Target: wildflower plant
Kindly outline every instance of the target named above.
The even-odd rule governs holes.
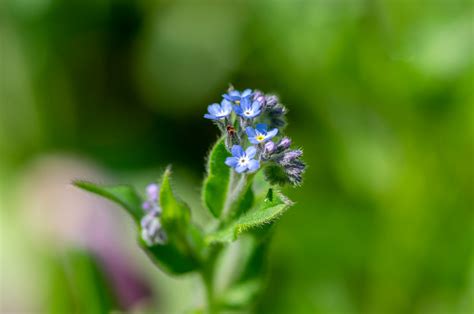
[[[275,95],[266,95],[259,91],[245,90],[241,92],[231,88],[223,95],[222,102],[209,105],[203,117],[214,123],[221,132],[221,136],[210,152],[207,163],[207,171],[202,188],[202,204],[211,214],[207,225],[201,227],[191,220],[192,209],[173,192],[171,185],[171,171],[169,166],[158,182],[150,183],[143,196],[130,186],[101,186],[85,181],[73,182],[78,187],[104,197],[120,205],[131,215],[137,226],[139,245],[159,268],[173,276],[196,272],[202,277],[207,297],[206,305],[195,313],[217,313],[235,310],[240,313],[250,309],[265,286],[266,255],[274,223],[293,203],[279,191],[282,185],[299,186],[306,166],[302,160],[302,149],[291,149],[292,141],[284,134],[286,109]],[[223,266],[222,257],[229,248],[229,244],[237,240],[241,242],[238,267],[232,270],[223,286],[216,287],[218,270]]]

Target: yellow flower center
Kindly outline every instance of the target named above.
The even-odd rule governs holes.
[[[256,137],[257,141],[261,142],[262,141],[266,138],[265,137],[264,135],[257,135]]]

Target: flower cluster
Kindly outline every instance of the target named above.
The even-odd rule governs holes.
[[[302,181],[302,177],[306,166],[301,159],[302,149],[290,149],[291,140],[282,134],[286,121],[285,116],[288,110],[280,102],[277,96],[247,89],[242,92],[235,90],[231,87],[224,96],[220,104],[215,103],[208,106],[208,113],[204,114],[204,118],[212,120],[219,128],[226,138],[226,147],[233,157],[228,157],[225,163],[239,173],[254,172],[261,168],[268,166],[265,173],[271,183],[299,185]],[[279,136],[279,141],[273,142]]]
[[[165,244],[167,240],[166,234],[161,225],[160,218],[162,210],[159,205],[159,188],[157,184],[151,184],[147,186],[146,191],[147,200],[141,205],[146,214],[141,220],[141,224],[142,230],[141,234],[142,238],[148,245],[161,244]]]

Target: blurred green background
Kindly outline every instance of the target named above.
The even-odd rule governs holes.
[[[288,134],[303,148],[308,168],[303,187],[286,191],[297,204],[280,220],[271,249],[269,285],[257,308],[257,313],[382,313],[465,314],[474,312],[474,191],[473,187],[474,133],[474,10],[472,1],[425,0],[417,1],[396,0],[224,1],[3,0],[0,4],[0,189],[1,313],[99,313],[111,309],[141,313],[180,313],[201,303],[196,277],[168,278],[151,265],[134,243],[132,222],[112,204],[71,188],[69,181],[78,178],[110,183],[131,182],[140,187],[159,176],[166,164],[173,163],[177,190],[195,209],[195,216],[200,217],[199,186],[204,174],[204,157],[218,134],[212,124],[202,118],[208,104],[218,101],[230,82],[238,89],[253,88],[277,93],[290,109]]]

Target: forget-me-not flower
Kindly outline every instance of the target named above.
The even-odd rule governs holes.
[[[232,90],[227,93],[223,95],[223,98],[229,101],[239,104],[243,99],[248,98],[252,95],[252,90],[250,89],[246,89],[242,92],[236,90]]]
[[[257,116],[261,113],[261,102],[257,101],[252,102],[250,98],[243,98],[240,104],[240,106],[236,105],[233,106],[234,108],[235,113],[240,116],[249,119],[251,119]]]
[[[223,101],[222,99],[221,105],[215,103],[208,106],[208,113],[204,115],[204,119],[205,118],[213,120],[217,120],[222,119],[230,115],[232,111],[232,105],[230,101],[224,99]]]
[[[249,140],[252,144],[258,144],[263,143],[269,140],[279,133],[277,127],[270,131],[267,131],[268,127],[266,124],[257,124],[255,130],[251,127],[247,127],[246,130]]]
[[[248,147],[244,152],[243,148],[239,145],[234,145],[231,150],[233,157],[228,157],[225,162],[227,166],[234,168],[236,172],[241,173],[246,171],[253,172],[257,170],[261,166],[258,160],[254,159],[257,151],[255,147],[253,146]]]

